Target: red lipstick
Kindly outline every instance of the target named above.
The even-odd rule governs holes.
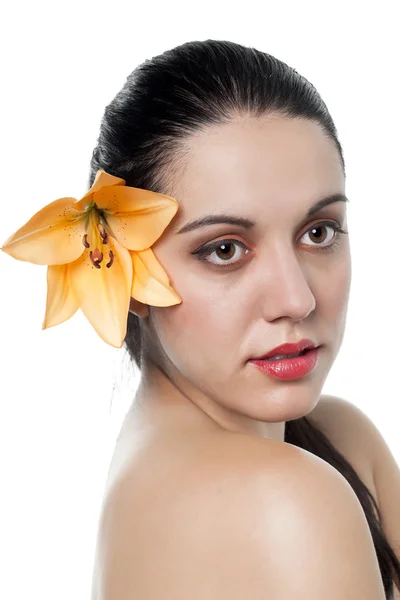
[[[275,348],[261,357],[249,361],[260,370],[273,378],[285,380],[295,379],[303,377],[311,373],[316,366],[318,360],[319,348],[312,340],[306,339],[302,339],[298,343],[292,344],[286,343]],[[282,358],[272,358],[278,355],[296,354],[302,352],[301,356]]]

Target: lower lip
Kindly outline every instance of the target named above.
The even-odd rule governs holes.
[[[297,357],[274,360],[269,360],[265,359],[261,360],[251,360],[250,362],[262,371],[270,376],[270,377],[282,380],[290,380],[305,377],[313,371],[318,361],[319,347],[308,351],[303,355]]]

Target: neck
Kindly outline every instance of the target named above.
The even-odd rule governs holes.
[[[161,368],[151,362],[144,362],[141,371],[141,379],[132,406],[135,415],[141,419],[145,418],[149,421],[155,422],[161,419],[160,423],[165,423],[183,418],[200,425],[205,425],[207,429],[222,430],[238,433],[245,433],[259,437],[273,439],[283,442],[285,433],[285,422],[267,423],[255,420],[227,409],[221,406],[177,377],[177,382],[173,381]]]

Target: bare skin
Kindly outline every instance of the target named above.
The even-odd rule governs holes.
[[[93,581],[92,599],[141,596],[145,599],[194,597],[203,600],[212,592],[203,589],[203,584],[212,585],[213,577],[221,574],[221,589],[217,586],[219,598],[245,598],[251,593],[235,585],[231,588],[232,574],[238,569],[242,572],[255,569],[253,583],[256,588],[270,589],[270,581],[262,585],[257,576],[266,571],[264,563],[257,569],[253,546],[248,547],[248,562],[244,563],[243,544],[240,540],[240,522],[243,516],[259,510],[251,504],[253,493],[244,494],[253,480],[254,467],[262,456],[265,473],[272,483],[264,492],[268,515],[276,515],[277,508],[273,500],[275,486],[278,490],[283,476],[287,482],[298,472],[300,481],[306,480],[310,503],[324,494],[329,505],[333,502],[336,506],[337,484],[327,493],[325,476],[321,479],[321,463],[332,471],[331,467],[316,457],[310,462],[314,475],[306,475],[296,461],[294,466],[286,462],[288,449],[301,450],[276,440],[226,431],[205,414],[185,405],[173,404],[150,414],[127,412],[114,452],[106,484]],[[361,437],[353,422],[347,433],[337,426],[345,413],[336,398],[322,395],[317,405],[309,415],[318,425],[322,425],[336,448],[344,454],[376,498],[371,466],[362,450]],[[384,597],[373,591],[380,576],[365,522],[363,540],[347,554],[341,554],[341,560],[351,564],[357,547],[360,557],[369,554],[368,565],[363,573],[370,598]],[[224,494],[223,506],[234,512],[226,513],[223,523],[218,516],[221,510],[215,508],[215,492]],[[291,539],[291,526],[283,519],[279,528],[282,538]],[[262,516],[251,528],[263,536]],[[207,562],[200,549],[210,547],[217,548],[216,555],[207,553]],[[335,559],[326,554],[324,565],[331,564],[334,570]],[[229,565],[231,575],[224,579],[225,565]],[[294,576],[290,556],[287,570]],[[353,532],[356,523],[346,526]],[[327,514],[324,528],[330,522]],[[306,598],[298,590],[296,596]],[[217,522],[211,521],[216,512]],[[338,572],[344,567],[336,565]]]
[[[131,299],[131,310],[140,317],[145,339],[145,351],[141,382],[134,402],[136,414],[155,415],[171,404],[194,408],[201,419],[205,414],[222,429],[283,441],[286,421],[307,415],[318,403],[324,383],[340,348],[344,333],[351,279],[351,259],[348,235],[339,236],[330,225],[336,224],[347,230],[346,202],[336,201],[308,219],[305,213],[321,198],[336,193],[345,194],[345,180],[336,148],[315,123],[276,116],[257,118],[237,115],[230,123],[211,127],[187,139],[185,159],[166,191],[181,203],[177,215],[153,249],[183,301],[180,305],[166,308],[149,307]],[[282,343],[297,341],[304,337],[311,338],[320,347],[317,368],[305,378],[285,382],[272,379],[257,370],[249,361]],[[193,219],[222,213],[254,220],[254,227],[247,229],[240,225],[216,224],[183,233],[177,232]],[[200,247],[225,238],[231,240],[224,254],[219,247],[202,262],[192,253]],[[326,225],[313,234],[313,226],[327,221]],[[319,249],[328,246],[333,250],[324,252]]]
[[[260,448],[272,478],[289,465],[284,447],[302,452],[284,443],[286,422],[307,415],[323,427],[333,443],[351,463],[376,498],[371,464],[359,449],[354,424],[350,435],[343,435],[338,403],[320,392],[339,351],[344,334],[351,279],[351,261],[348,235],[338,236],[330,224],[347,229],[346,202],[334,202],[309,218],[306,213],[317,201],[332,194],[345,194],[345,181],[337,150],[315,123],[276,116],[260,118],[237,116],[228,124],[210,127],[186,140],[185,158],[164,191],[180,202],[179,212],[153,249],[183,301],[180,305],[163,308],[149,307],[131,299],[131,311],[140,317],[144,340],[141,382],[122,426],[108,475],[92,597],[97,600],[96,590],[115,582],[124,592],[136,595],[155,586],[154,598],[164,593],[171,573],[179,572],[173,597],[189,588],[192,598],[198,582],[215,569],[185,550],[188,539],[172,548],[172,541],[195,526],[191,510],[203,510],[205,519],[213,514],[212,499],[207,496],[208,483],[213,489],[212,473],[217,469],[223,482],[243,468],[243,478]],[[260,372],[248,361],[283,343],[297,341],[307,336],[320,346],[318,365],[308,377],[289,381],[275,380]],[[223,223],[181,233],[177,232],[194,219],[222,213],[254,221],[253,228]],[[375,584],[379,586],[379,572],[365,522],[362,550],[368,554]],[[128,553],[110,563],[116,545],[127,543],[132,574],[120,571],[121,560],[127,561]],[[219,246],[201,262],[194,253],[198,248],[220,240],[232,251],[223,253]],[[318,466],[310,498],[318,498],[326,487]],[[212,541],[228,552],[232,550],[216,523]],[[208,546],[210,527],[204,527],[204,539],[197,548]],[[227,498],[236,499],[241,491],[233,487]],[[110,530],[115,534],[112,550],[108,549]],[[318,251],[318,246],[332,246],[332,252]],[[246,502],[234,515],[249,511]],[[367,587],[370,582],[369,565],[365,570]]]

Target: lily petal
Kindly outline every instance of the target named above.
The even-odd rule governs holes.
[[[103,170],[99,169],[96,174],[94,181],[91,187],[88,191],[78,203],[83,203],[83,207],[87,202],[88,198],[95,192],[99,190],[101,187],[108,186],[121,185],[125,185],[125,180],[107,173]]]
[[[146,249],[153,245],[159,238],[172,220],[179,208],[178,202],[172,197],[137,188],[121,186],[102,187],[94,196],[93,199],[99,209],[104,210],[106,220],[116,239],[126,248],[137,251]]]
[[[74,315],[78,309],[79,305],[70,287],[68,279],[68,265],[54,265],[47,268],[47,290],[46,311],[44,321],[42,327],[43,330],[62,323]]]
[[[76,260],[82,253],[84,249],[82,238],[85,233],[85,221],[82,213],[74,208],[75,198],[62,198],[52,202],[33,215],[29,221],[6,240],[1,249],[16,259],[42,265],[50,265],[63,264]]]
[[[145,250],[137,252],[131,252],[133,267],[133,279],[132,283],[131,296],[142,303],[154,306],[171,306],[183,302],[178,293],[171,287],[169,277],[157,259],[153,251],[149,248]]]
[[[81,257],[68,265],[68,271],[69,283],[81,309],[97,333],[104,341],[117,348],[121,348],[126,334],[127,322],[130,300],[130,293],[132,282],[132,261],[128,250],[119,244],[113,237],[109,236],[107,244],[98,249],[104,256],[99,268],[95,267],[90,258],[90,251],[86,248]],[[114,256],[110,267],[105,266],[110,263],[110,249]]]
[[[136,187],[119,185],[117,186],[104,186],[95,192],[94,199],[98,208],[106,211],[111,214],[129,213],[139,211],[145,211],[150,208],[174,205],[178,210],[178,203],[176,199],[166,195]]]

